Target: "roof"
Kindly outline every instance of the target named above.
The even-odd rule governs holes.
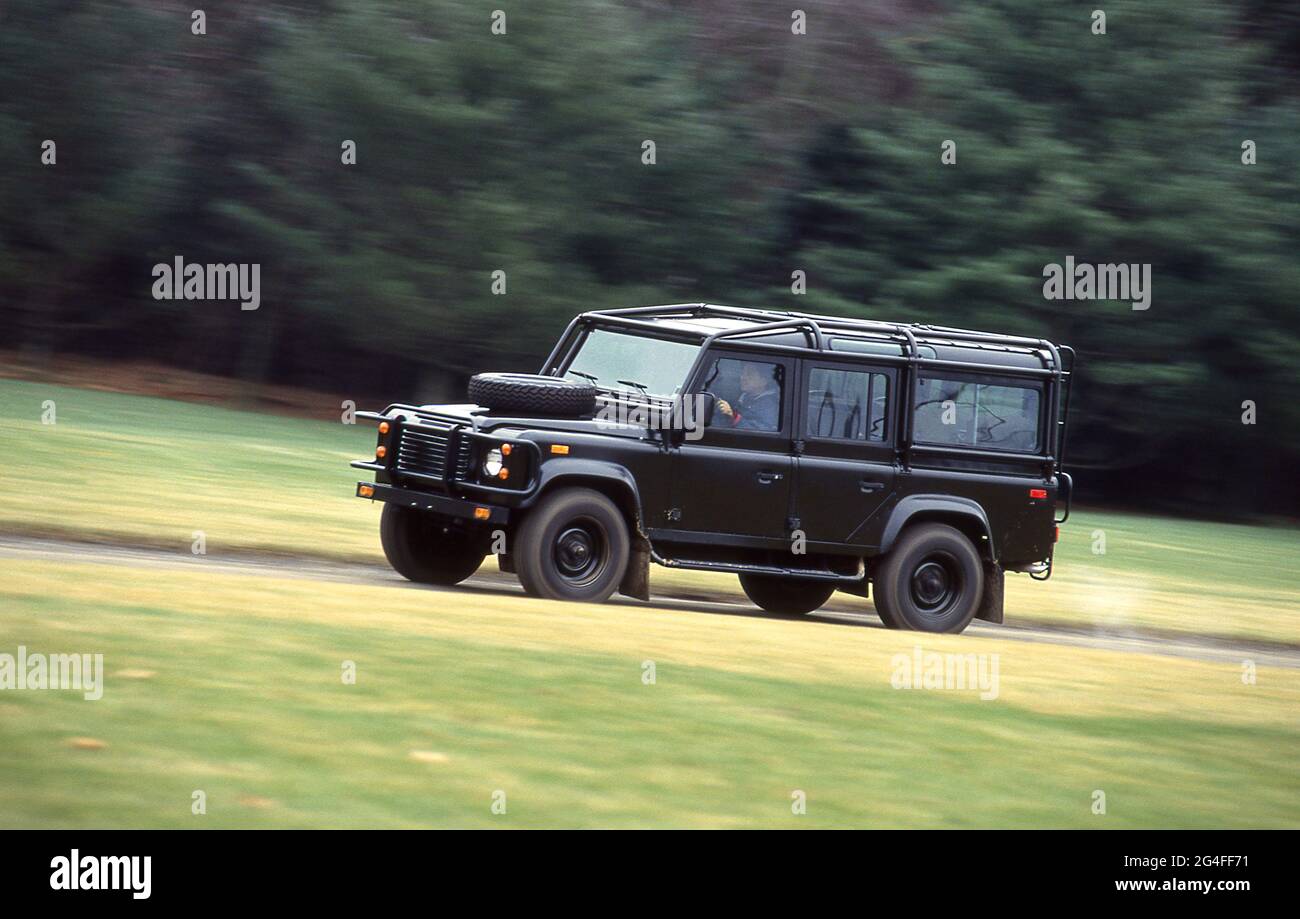
[[[961,362],[997,367],[1020,367],[1056,371],[1070,369],[1062,366],[1059,349],[1047,340],[915,323],[902,323],[774,310],[729,307],[715,304],[694,303],[595,311],[582,314],[578,321],[650,332],[660,330],[711,342],[720,338],[745,340],[823,351],[882,354],[936,363]]]

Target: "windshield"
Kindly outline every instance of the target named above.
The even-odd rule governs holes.
[[[621,333],[597,328],[589,331],[580,349],[569,365],[566,376],[588,380],[603,388],[647,393],[654,396],[671,397],[679,394],[699,348],[699,344],[679,342]]]

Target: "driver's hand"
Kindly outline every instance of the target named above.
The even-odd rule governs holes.
[[[718,400],[716,408],[722,412],[726,417],[734,417],[734,410],[727,400],[723,399],[724,400]]]

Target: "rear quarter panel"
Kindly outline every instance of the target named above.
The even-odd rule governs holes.
[[[895,499],[889,513],[877,515],[865,541],[881,547],[891,522],[898,514],[906,514],[915,509],[916,502],[905,501],[908,497],[930,495],[940,498],[958,498],[977,504],[984,512],[990,532],[994,558],[1004,565],[1043,559],[1050,555],[1053,533],[1053,510],[1056,487],[1055,480],[1045,481],[1042,477],[990,472],[961,471],[915,467],[900,474],[896,481]],[[1045,489],[1049,494],[1043,499],[1030,497],[1030,489]]]

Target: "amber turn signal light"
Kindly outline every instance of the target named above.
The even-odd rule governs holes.
[[[387,448],[383,445],[378,445],[375,452],[377,458],[383,458],[387,452]]]
[[[370,485],[360,485],[358,488],[358,494],[360,497],[367,498],[373,497],[374,493],[374,487]]]
[[[503,456],[509,456],[513,449],[511,444],[505,443],[500,447]]]
[[[502,480],[506,480],[509,475],[509,470],[506,468],[502,468],[498,474],[498,478]]]
[[[380,434],[387,434],[390,430],[390,424],[386,421],[379,423],[378,430]]]
[[[476,507],[473,512],[474,519],[485,520],[490,517],[490,509],[486,507]]]
[[[553,454],[562,455],[566,455],[570,453],[570,448],[568,445],[560,444],[552,444],[549,451]]]

